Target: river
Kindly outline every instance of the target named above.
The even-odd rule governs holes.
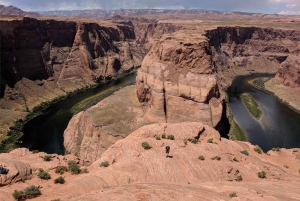
[[[289,148],[300,147],[300,114],[295,112],[272,96],[253,87],[246,82],[257,77],[271,75],[260,75],[241,76],[235,78],[232,84],[228,89],[229,101],[229,105],[232,111],[235,120],[245,133],[249,142],[262,148],[265,152],[275,147],[280,147]],[[120,87],[135,83],[136,74],[132,73],[117,80],[113,80],[87,91],[77,94],[72,97],[66,99],[55,104],[46,110],[43,115],[38,116],[26,124],[24,128],[24,135],[22,139],[23,145],[31,150],[37,150],[49,153],[65,154],[65,150],[63,144],[63,133],[73,115],[95,104],[111,94]],[[258,120],[252,117],[243,103],[239,98],[240,93],[248,93],[256,100],[262,112],[262,117]]]
[[[112,80],[106,83],[100,85],[95,88],[90,89],[84,92],[76,94],[72,97],[68,98],[57,103],[48,108],[43,114],[35,118],[30,121],[25,125],[23,130],[24,134],[21,140],[23,147],[29,148],[31,150],[37,150],[45,152],[50,154],[54,153],[61,154],[65,154],[65,150],[63,144],[63,134],[71,118],[78,112],[86,109],[108,96],[121,87],[123,87],[135,83],[136,73],[130,73],[130,74],[122,78],[116,80]]]
[[[245,133],[249,142],[262,148],[265,152],[275,147],[288,148],[300,148],[300,115],[285,105],[281,103],[275,98],[267,93],[259,90],[247,83],[247,81],[259,77],[274,77],[271,75],[255,74],[257,75],[242,76],[236,77],[227,92],[229,96],[229,104],[235,120]],[[248,110],[238,96],[242,93],[249,93],[255,100],[258,104],[262,113],[262,117],[258,120],[251,116]]]

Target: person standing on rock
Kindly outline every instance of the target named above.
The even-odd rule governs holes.
[[[169,157],[170,148],[171,147],[167,145],[166,148],[166,157]]]

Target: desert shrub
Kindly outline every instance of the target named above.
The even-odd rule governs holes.
[[[191,140],[191,143],[197,144],[198,142],[198,140],[194,138]]]
[[[168,134],[167,139],[174,140],[175,140],[174,136],[173,135],[169,135]]]
[[[165,139],[166,137],[165,133],[162,134],[162,139]]]
[[[81,173],[89,173],[88,169],[86,168],[82,168],[81,171]]]
[[[53,199],[55,200],[50,200],[53,201],[60,201],[60,199]]]
[[[55,173],[63,175],[61,174],[63,174],[68,171],[68,168],[65,166],[57,166],[55,170]]]
[[[260,172],[258,172],[258,177],[261,178],[266,178],[266,172],[264,171]]]
[[[201,155],[197,158],[200,160],[205,160],[204,156],[202,155]]]
[[[242,181],[243,179],[241,175],[239,175],[238,177],[237,175],[236,181]]]
[[[262,150],[258,147],[256,147],[255,146],[254,151],[260,154],[262,154]]]
[[[60,184],[64,184],[65,183],[65,179],[61,176],[57,178],[54,180],[55,185],[56,184],[59,183]]]
[[[23,191],[21,191],[15,190],[13,194],[11,195],[15,198],[13,199],[20,200],[25,199],[25,195]]]
[[[148,142],[142,142],[142,147],[147,150],[147,149],[151,149],[152,148],[149,144]]]
[[[100,167],[108,167],[109,166],[109,162],[107,161],[103,161],[105,162],[101,162]]]
[[[20,200],[25,200],[27,198],[34,198],[40,195],[41,195],[40,189],[36,186],[33,186],[32,184],[32,186],[25,188],[24,191],[17,191],[16,189],[12,195],[15,198],[13,199]]]
[[[230,198],[237,197],[236,192],[234,192],[230,194],[229,195]]]
[[[112,163],[113,165],[116,161],[117,160],[113,159]]]
[[[239,162],[237,158],[235,157],[234,156],[233,161],[238,162]]]
[[[155,138],[157,140],[161,140],[160,136],[158,135],[156,135]]]
[[[241,153],[248,156],[249,154],[247,150],[244,150],[239,152]]]
[[[32,186],[25,188],[24,193],[27,199],[28,198],[33,198],[38,196],[41,195],[40,189],[36,186],[32,185]]]
[[[184,144],[186,146],[188,144],[186,140],[185,139]]]
[[[71,174],[80,174],[80,167],[76,162],[71,160],[72,161],[68,161],[68,169],[70,170]]]
[[[45,156],[41,156],[39,157],[43,158],[44,161],[51,161],[51,157],[52,159],[51,155],[43,155]]]
[[[286,165],[282,166],[288,169],[290,167]]]
[[[38,176],[40,179],[47,180],[51,179],[51,177],[49,173],[45,171],[41,168],[39,170]]]
[[[40,152],[37,150],[32,150],[32,152],[33,154],[38,153]]]
[[[279,147],[275,148],[272,148],[272,151],[280,151],[281,148]]]
[[[213,143],[213,139],[211,138],[207,140],[207,143]]]
[[[219,161],[220,159],[221,161],[221,157],[220,156],[216,156],[215,159]]]

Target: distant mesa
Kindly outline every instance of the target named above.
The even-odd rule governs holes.
[[[10,15],[26,17],[37,17],[41,16],[40,14],[32,12],[27,12],[20,9],[16,7],[12,6],[7,6],[7,7],[3,5],[0,5],[0,14],[1,16]]]

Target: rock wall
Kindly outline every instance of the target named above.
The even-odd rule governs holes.
[[[300,38],[300,31],[288,30],[278,30],[253,27],[219,27],[219,28],[207,31],[206,35],[209,39],[213,54],[213,59],[220,85],[224,88],[230,85],[233,78],[237,75],[247,74],[256,72],[276,73],[281,64],[297,47],[298,42]]]
[[[137,74],[136,85],[137,95],[140,102],[147,102],[150,106],[148,113],[155,116],[161,116],[165,117],[165,122],[200,121],[211,126],[216,126],[221,119],[222,109],[222,98],[220,98],[215,71],[212,61],[211,53],[211,49],[206,39],[200,35],[196,35],[192,36],[191,40],[185,41],[189,36],[181,35],[172,36],[167,35],[159,40],[151,49],[144,59],[142,65]]]
[[[120,73],[129,71],[140,66],[143,55],[135,41],[135,35],[133,26],[121,24],[105,22],[93,23],[94,22],[72,21],[40,20],[26,17],[20,20],[0,20],[1,47],[1,67],[0,110],[10,110],[17,115],[16,111],[21,112],[31,111],[36,106],[45,101],[50,101],[59,96],[65,95],[69,92],[95,84],[101,80],[108,79]],[[5,128],[0,134],[5,134],[8,128]],[[10,124],[11,124],[20,117],[15,117]]]
[[[299,88],[300,86],[300,59],[299,54],[292,54],[294,55],[290,55],[285,62],[283,62],[276,75],[275,80],[276,80],[284,85],[288,87],[295,88]]]

